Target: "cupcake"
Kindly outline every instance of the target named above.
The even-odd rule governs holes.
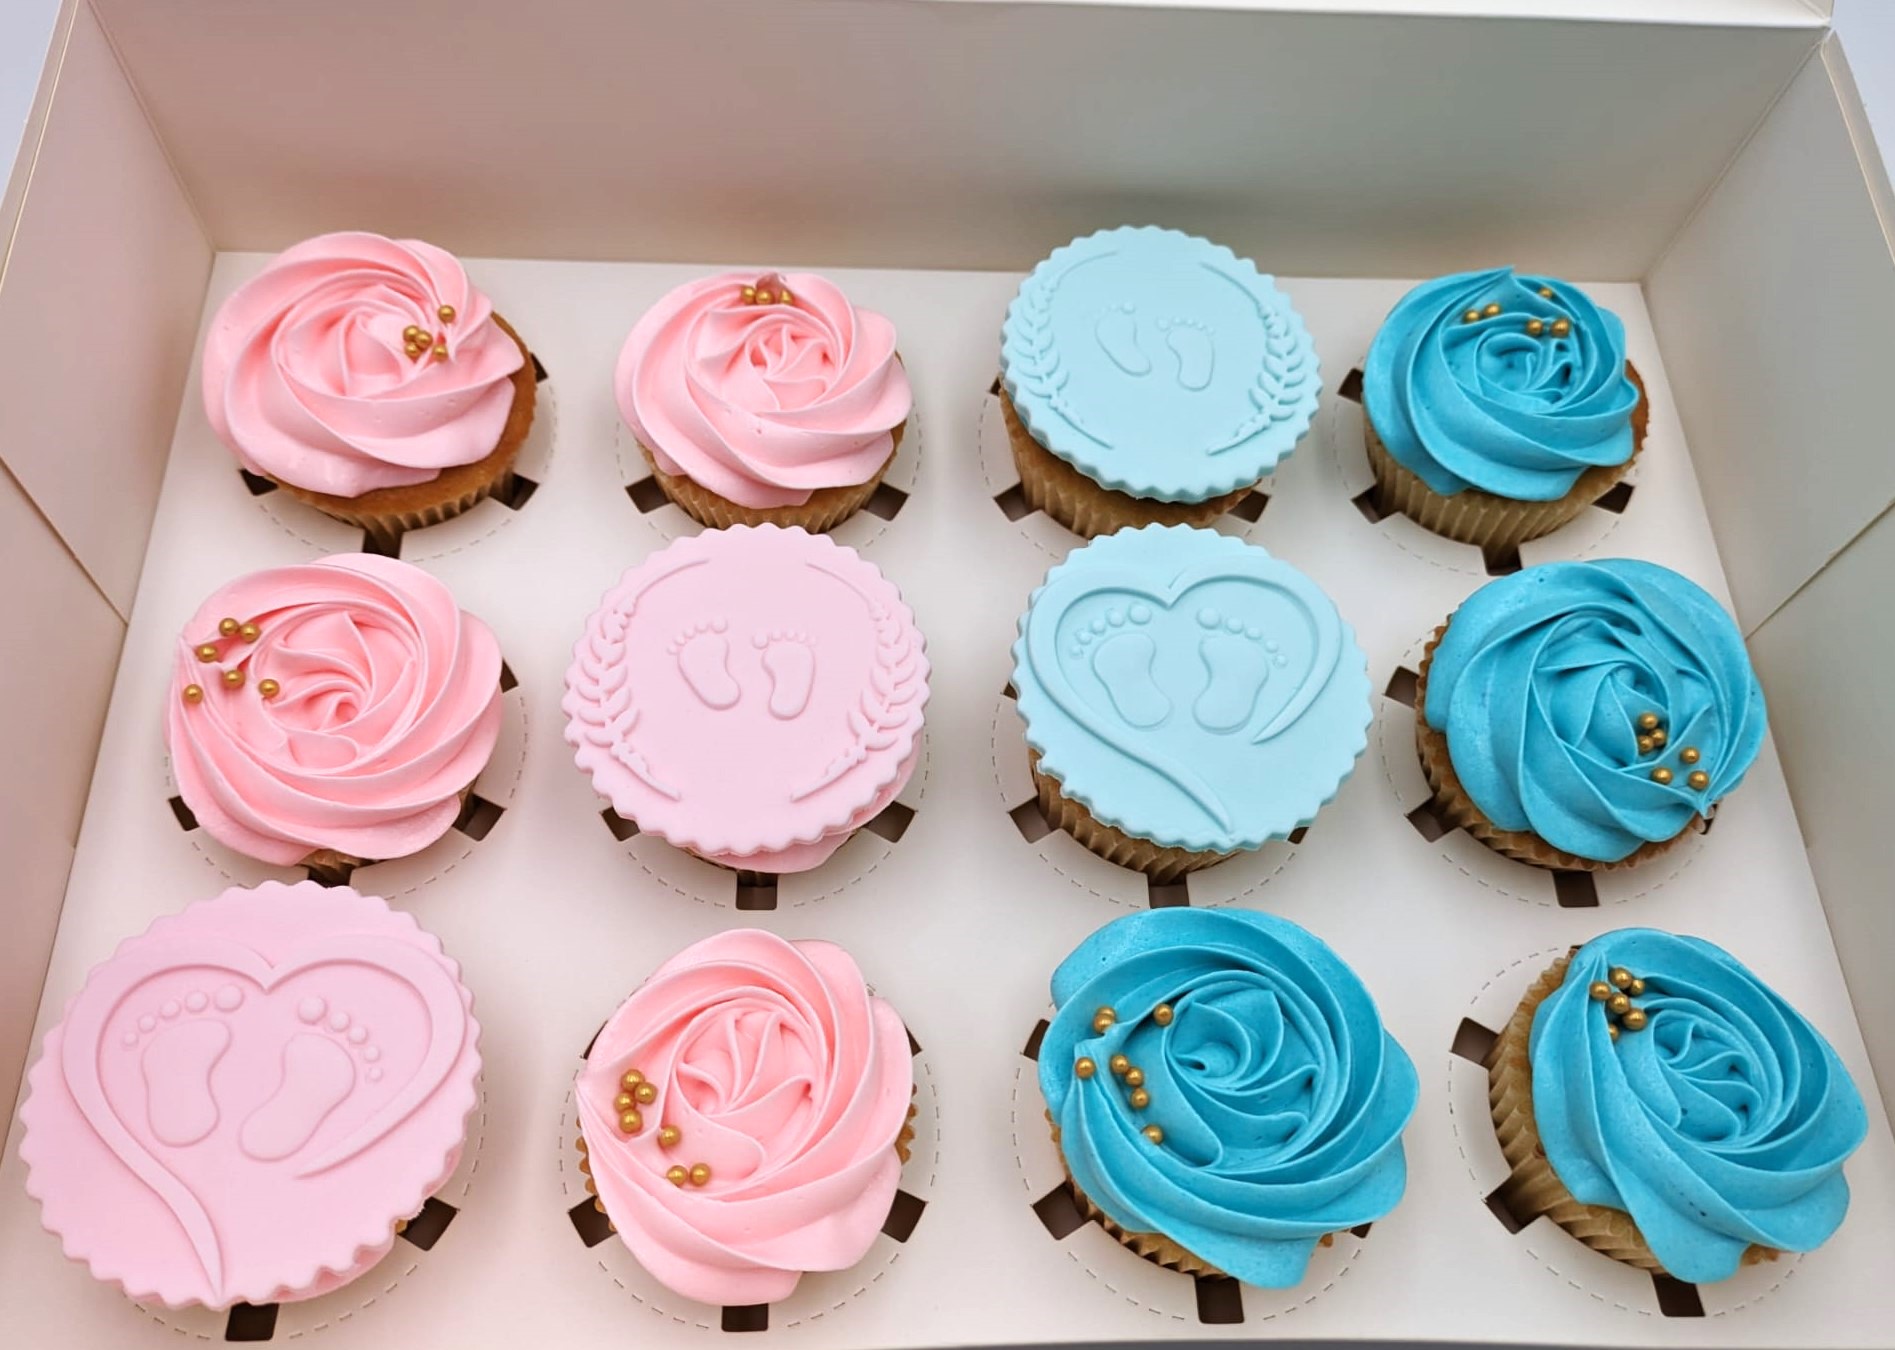
[[[1364,429],[1381,512],[1401,512],[1437,534],[1501,554],[1570,522],[1623,478],[1644,439],[1650,410],[1642,382],[1626,357],[1624,323],[1568,282],[1501,269],[1444,276],[1415,288],[1394,307],[1371,345],[1363,371]]]
[[[27,1188],[68,1255],[133,1298],[173,1307],[279,1303],[316,1297],[350,1283],[387,1255],[400,1228],[453,1173],[464,1143],[481,1063],[471,997],[437,939],[375,897],[307,882],[233,890],[156,921],[95,968],[46,1038],[21,1113]]]
[[[1420,669],[1416,726],[1420,759],[1441,817],[1504,855],[1551,870],[1598,871],[1627,867],[1662,854],[1741,782],[1760,749],[1767,725],[1763,696],[1734,620],[1702,588],[1667,568],[1633,559],[1542,564],[1488,583],[1462,604],[1429,643]]]
[[[385,541],[460,513],[511,482],[513,461],[531,426],[536,399],[535,368],[524,343],[471,283],[455,257],[421,240],[396,241],[363,231],[314,237],[282,253],[223,303],[211,323],[202,357],[202,390],[209,423],[247,471],[271,480],[298,500]]]
[[[787,873],[815,868],[902,792],[919,759],[930,668],[922,636],[896,587],[852,550],[798,528],[737,526],[676,541],[627,571],[588,620],[565,681],[566,738],[597,791],[618,815],[680,848],[740,872]]]
[[[1086,537],[1144,524],[1207,524],[1242,500],[1292,450],[1310,426],[1320,395],[1319,363],[1301,317],[1268,275],[1221,246],[1171,230],[1144,227],[1104,230],[1057,249],[1028,275],[1006,314],[1000,357],[1001,404],[1026,503]]]
[[[1169,908],[1129,914],[1089,936],[1053,973],[1052,992],[1057,1008],[1038,1050],[1039,1080],[1064,1163],[1083,1205],[1123,1244],[1164,1265],[1199,1275],[1227,1275],[1259,1287],[1284,1288],[1300,1282],[1315,1247],[1333,1234],[1381,1219],[1402,1199],[1406,1173],[1400,1134],[1416,1106],[1419,1082],[1409,1057],[1387,1032],[1361,979],[1320,940],[1288,920],[1240,909]]]
[[[1215,532],[1179,526],[1149,526],[1094,540],[1051,569],[1020,622],[1012,675],[1040,804],[1047,818],[1101,856],[1163,882],[1290,834],[1333,797],[1363,751],[1372,714],[1365,658],[1331,601],[1302,573],[1258,547]]]
[[[575,1083],[582,1163],[598,1202],[637,1261],[663,1285],[686,1298],[713,1305],[752,1306],[788,1298],[805,1272],[845,1270],[864,1258],[890,1212],[912,1134],[913,1067],[907,1030],[891,1005],[871,993],[853,959],[839,946],[748,929],[717,933],[672,957],[623,1003],[600,1032]]]
[[[1827,1240],[1844,1219],[1850,1194],[1841,1168],[1867,1132],[1863,1100],[1832,1047],[1798,1012],[1730,954],[1702,939],[1634,927],[1604,934],[1556,961],[1529,989],[1488,1057],[1492,1115],[1511,1171],[1501,1196],[1519,1219],[1546,1216],[1586,1245],[1624,1263],[1695,1284],[1727,1279],[1740,1267],[1783,1251],[1808,1252]]]
[[[501,656],[493,634],[482,621],[459,610],[444,584],[415,566],[375,555],[349,554],[253,573],[214,592],[178,636],[165,729],[177,789],[199,824],[220,844],[267,863],[306,866],[317,876],[340,879],[353,866],[415,853],[446,834],[496,743],[501,719]]]
[[[695,519],[712,527],[771,524],[820,532],[838,525],[870,500],[891,463],[912,408],[911,389],[896,350],[895,326],[883,315],[853,305],[836,285],[815,273],[731,272],[689,283],[670,292],[638,320],[621,351],[614,378],[618,406],[666,495]]]

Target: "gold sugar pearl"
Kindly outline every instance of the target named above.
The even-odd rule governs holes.
[[[1650,754],[1656,747],[1653,737],[1647,735],[1642,735],[1637,738],[1638,751],[1642,754]]]
[[[1159,1145],[1163,1143],[1165,1136],[1161,1127],[1156,1124],[1150,1124],[1143,1128],[1142,1135],[1150,1142],[1155,1145]]]
[[[639,1070],[633,1069],[628,1071],[622,1076],[621,1083],[622,1087],[629,1091],[636,1088],[640,1084],[645,1082],[645,1076]]]
[[[1627,1031],[1637,1032],[1644,1029],[1648,1023],[1648,1014],[1642,1009],[1633,1008],[1623,1015],[1621,1023]]]
[[[417,325],[411,324],[405,327],[403,331],[404,340],[411,344],[419,340],[424,334],[424,330]]]
[[[456,310],[452,305],[444,304],[437,308],[437,316],[444,323],[452,323],[456,316]]]
[[[1658,727],[1660,719],[1655,712],[1647,711],[1640,714],[1636,721],[1639,728],[1648,732]]]
[[[1594,981],[1589,986],[1589,995],[1593,1000],[1603,1002],[1612,997],[1613,989],[1606,981]]]
[[[1565,337],[1570,333],[1571,327],[1570,320],[1562,317],[1554,321],[1551,329],[1552,335],[1556,337]]]
[[[785,305],[792,305],[794,301],[792,294],[788,289],[782,289],[778,296],[778,302]]]
[[[199,685],[193,683],[185,686],[181,692],[183,700],[188,704],[194,704],[202,701],[203,691]]]
[[[656,1086],[649,1082],[641,1082],[633,1087],[633,1095],[640,1104],[648,1105],[655,1102],[657,1094]]]
[[[746,285],[742,287],[741,294],[743,300],[748,303],[755,303],[757,296],[756,288],[752,285]]]
[[[1481,316],[1479,310],[1470,308],[1462,316],[1462,322],[1469,324],[1477,322]]]
[[[1152,1016],[1154,1021],[1161,1027],[1170,1025],[1174,1017],[1174,1011],[1171,1005],[1160,1003],[1154,1010]]]
[[[216,661],[219,655],[217,647],[211,643],[199,644],[195,649],[195,654],[198,660],[203,663],[212,663]]]
[[[1145,1080],[1145,1076],[1142,1070],[1134,1065],[1125,1073],[1124,1078],[1127,1085],[1133,1088],[1143,1087]]]
[[[661,1147],[668,1148],[674,1147],[681,1142],[681,1131],[674,1125],[665,1125],[660,1128],[657,1138]]]
[[[1655,747],[1663,747],[1667,742],[1667,733],[1663,728],[1653,730],[1650,734],[1650,739]]]
[[[1630,984],[1634,978],[1630,971],[1623,967],[1613,967],[1608,972],[1607,979],[1612,986],[1619,990],[1625,990]]]
[[[437,342],[432,350],[433,355],[436,360],[445,360],[448,355],[448,349],[445,342]]]
[[[1077,1077],[1083,1080],[1092,1078],[1096,1072],[1096,1063],[1091,1057],[1082,1057],[1075,1062],[1074,1070]]]
[[[691,1166],[688,1176],[692,1186],[703,1187],[711,1180],[712,1173],[708,1164],[700,1162]]]
[[[1130,1092],[1129,1099],[1131,1107],[1136,1110],[1144,1110],[1150,1103],[1150,1094],[1146,1089],[1138,1088]]]
[[[1538,293],[1541,298],[1550,299],[1554,297],[1554,293],[1551,287],[1543,287],[1539,288]]]
[[[642,1130],[643,1124],[642,1116],[636,1110],[623,1112],[619,1118],[620,1129],[627,1134],[635,1134]]]
[[[238,628],[238,636],[245,642],[255,642],[260,635],[260,627],[254,622],[245,622]]]
[[[1643,995],[1647,987],[1644,979],[1634,978],[1626,989],[1627,994],[1634,997]]]
[[[1687,783],[1690,788],[1700,791],[1707,789],[1710,784],[1710,777],[1706,772],[1699,770],[1688,774]]]
[[[1651,776],[1652,780],[1661,785],[1669,785],[1673,779],[1672,771],[1666,767],[1660,766],[1652,771]]]
[[[1625,993],[1615,993],[1606,1002],[1607,1011],[1616,1016],[1623,1017],[1632,1007],[1630,998]]]
[[[633,1110],[637,1104],[635,1100],[629,1092],[622,1092],[615,1098],[615,1109],[621,1113]]]
[[[684,1186],[689,1178],[689,1172],[682,1166],[673,1165],[665,1173],[665,1179],[675,1186],[680,1187]]]
[[[236,618],[226,617],[219,621],[218,628],[221,635],[228,637],[235,635],[240,627]]]
[[[1112,1055],[1109,1061],[1109,1068],[1114,1075],[1122,1076],[1130,1070],[1131,1066],[1129,1059],[1124,1053]]]
[[[1687,765],[1699,762],[1701,754],[1698,748],[1687,746],[1680,751],[1680,760]]]
[[[1607,1029],[1609,1037],[1612,1041],[1616,1041],[1619,1037],[1619,1028],[1617,1024],[1608,1024]]]
[[[1531,336],[1540,336],[1545,330],[1545,322],[1541,319],[1536,317],[1528,320],[1525,331]]]
[[[1092,1022],[1094,1033],[1102,1034],[1117,1022],[1117,1012],[1109,1006],[1101,1006],[1096,1012]]]
[[[233,689],[241,687],[245,681],[245,674],[242,668],[232,668],[224,671],[221,678],[225,686]]]
[[[280,691],[281,686],[277,680],[266,678],[259,681],[257,688],[258,694],[265,699],[274,698]]]
[[[1498,316],[1502,311],[1502,306],[1496,302],[1490,302],[1482,308],[1482,315],[1485,317],[1491,317]]]
[[[755,296],[756,303],[763,305],[768,305],[774,303],[774,296],[772,292],[766,289],[758,289]]]

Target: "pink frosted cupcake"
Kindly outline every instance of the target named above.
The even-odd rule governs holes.
[[[524,343],[471,283],[457,258],[430,244],[346,231],[312,238],[285,251],[221,305],[207,334],[202,365],[202,392],[209,422],[247,471],[270,479],[309,505],[385,539],[454,516],[510,482],[514,459],[531,426],[536,399],[534,367]]]
[[[309,866],[318,876],[417,852],[447,833],[497,740],[501,718],[500,649],[484,622],[459,610],[445,584],[413,565],[373,555],[351,554],[253,573],[219,590],[204,603],[178,637],[165,731],[179,793],[205,831],[229,848],[272,864]]]
[[[638,321],[621,352],[614,381],[619,406],[667,496],[695,518],[710,526],[774,524],[824,531],[840,523],[870,499],[891,462],[913,404],[910,388],[896,350],[896,330],[884,316],[854,306],[836,285],[812,273],[740,273],[705,278],[674,289]]]
[[[687,1298],[714,1305],[748,1306],[779,1301],[793,1292],[804,1272],[844,1270],[864,1258],[890,1211],[911,1137],[913,1068],[907,1030],[894,1008],[870,992],[854,960],[827,941],[792,941],[755,929],[725,932],[691,946],[669,960],[623,1003],[597,1037],[575,1084],[585,1163],[601,1206],[637,1260],[660,1282]]]
[[[742,870],[785,874],[815,867],[898,796],[919,761],[929,670],[923,638],[899,592],[874,565],[824,536],[763,525],[716,531],[677,541],[628,571],[589,619],[567,676],[565,735],[581,767],[620,817],[708,860]]]
[[[388,1254],[399,1228],[452,1175],[464,1143],[481,1063],[471,995],[437,940],[378,898],[306,882],[233,890],[157,921],[95,968],[47,1037],[21,1115],[28,1190],[68,1256],[137,1299],[217,1308],[308,1299],[345,1285]]]

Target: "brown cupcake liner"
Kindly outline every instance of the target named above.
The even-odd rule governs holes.
[[[1115,864],[1143,873],[1160,885],[1171,883],[1190,872],[1236,857],[1234,852],[1196,851],[1164,845],[1129,834],[1097,820],[1082,804],[1063,796],[1060,781],[1039,770],[1039,754],[1029,747],[1029,767],[1041,810],[1048,822],[1071,835],[1089,850]]]
[[[1582,472],[1568,493],[1553,501],[1525,501],[1502,497],[1471,487],[1451,496],[1437,494],[1388,452],[1365,409],[1363,419],[1365,442],[1375,478],[1375,502],[1382,514],[1402,513],[1433,533],[1494,552],[1514,551],[1523,542],[1547,535],[1573,520],[1625,477],[1643,447],[1649,420],[1649,400],[1643,380],[1628,360],[1626,373],[1640,391],[1632,416],[1634,452],[1622,464],[1591,467]]]
[[[1018,416],[1010,399],[1002,390],[1000,402],[1025,501],[1079,535],[1088,538],[1149,524],[1206,526],[1241,502],[1256,487],[1254,483],[1202,502],[1174,502],[1136,496],[1102,486],[1034,440]]]
[[[713,528],[772,524],[786,528],[800,527],[814,534],[830,531],[861,509],[873,496],[893,462],[905,429],[905,422],[892,430],[894,444],[889,456],[865,483],[816,489],[805,503],[769,508],[748,507],[725,498],[684,475],[669,474],[658,465],[650,448],[638,443],[653,476],[669,499],[700,523]]]
[[[1691,833],[1692,822],[1670,839],[1646,842],[1626,857],[1613,861],[1594,860],[1561,850],[1530,832],[1504,830],[1491,823],[1467,794],[1452,764],[1446,732],[1432,728],[1425,716],[1427,680],[1432,657],[1449,626],[1443,623],[1428,641],[1420,664],[1415,701],[1416,742],[1422,768],[1432,793],[1436,814],[1449,825],[1462,829],[1492,850],[1520,862],[1554,871],[1612,872],[1633,867],[1662,855]]]
[[[416,484],[377,489],[352,497],[321,493],[275,478],[270,479],[288,495],[338,520],[361,529],[382,545],[392,545],[402,533],[442,522],[464,512],[488,496],[511,490],[514,461],[530,430],[537,400],[537,384],[532,354],[517,332],[496,313],[492,319],[520,348],[525,360],[512,377],[515,393],[509,415],[495,448],[478,462],[444,468],[435,478]]]
[[[1533,1112],[1532,1071],[1527,1049],[1537,1007],[1564,983],[1572,951],[1560,957],[1533,982],[1490,1051],[1487,1060],[1490,1108],[1496,1132],[1511,1173],[1497,1194],[1511,1215],[1523,1222],[1544,1215],[1587,1246],[1615,1260],[1649,1272],[1666,1273],[1628,1212],[1578,1202],[1556,1175],[1546,1157]],[[1777,1258],[1775,1249],[1752,1245],[1741,1258],[1744,1266]]]
[[[366,859],[331,849],[320,849],[311,852],[295,865],[308,869],[311,879],[325,885],[348,885],[353,870],[389,859]],[[471,780],[458,794],[460,805],[463,809],[474,788]]]

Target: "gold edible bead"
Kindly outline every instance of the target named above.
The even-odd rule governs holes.
[[[221,678],[225,686],[234,689],[242,686],[245,681],[245,674],[242,669],[233,667],[224,671]]]
[[[1089,1057],[1082,1057],[1075,1062],[1074,1070],[1077,1077],[1081,1079],[1090,1079],[1095,1075],[1097,1066],[1094,1060]]]
[[[692,1165],[689,1171],[689,1179],[692,1185],[700,1187],[705,1186],[711,1178],[711,1168],[706,1164],[701,1162]]]
[[[1650,754],[1656,747],[1652,737],[1648,735],[1642,735],[1637,738],[1638,751],[1642,754]]]
[[[409,343],[414,343],[426,334],[418,325],[410,324],[405,327],[403,331],[404,340]]]
[[[1639,715],[1637,722],[1639,728],[1648,732],[1658,727],[1660,719],[1655,712],[1647,711]]]
[[[1095,1033],[1102,1034],[1117,1022],[1117,1016],[1115,1010],[1109,1006],[1102,1006],[1096,1012],[1092,1024]]]
[[[1694,764],[1700,761],[1701,755],[1699,748],[1688,746],[1680,750],[1680,760],[1686,764]]]
[[[628,1091],[634,1089],[640,1084],[645,1082],[645,1076],[639,1070],[633,1069],[628,1071],[622,1076],[621,1085]]]
[[[1149,1105],[1150,1097],[1148,1090],[1141,1088],[1136,1088],[1129,1095],[1130,1104],[1134,1110],[1143,1110]]]
[[[1642,995],[1646,992],[1646,983],[1643,979],[1633,978],[1626,990],[1627,994],[1634,997]]]
[[[1174,1017],[1174,1010],[1170,1005],[1161,1003],[1153,1011],[1153,1019],[1160,1027],[1170,1025]]]
[[[1462,322],[1471,324],[1478,321],[1481,316],[1479,310],[1469,308],[1462,316]]]
[[[675,1186],[683,1187],[689,1179],[689,1173],[685,1167],[673,1165],[665,1172],[665,1179]]]
[[[437,342],[433,348],[432,353],[435,359],[440,360],[446,359],[448,352],[448,348],[444,342]]]
[[[1137,1088],[1143,1086],[1146,1078],[1141,1068],[1134,1066],[1128,1070],[1124,1076],[1126,1084],[1130,1087]]]
[[[622,1113],[635,1109],[637,1103],[629,1092],[622,1092],[615,1098],[615,1109]]]
[[[1589,986],[1589,995],[1593,1000],[1603,1002],[1611,998],[1613,991],[1612,987],[1605,981],[1594,981]]]
[[[1553,298],[1554,293],[1551,287],[1541,287],[1538,292],[1539,296],[1543,298],[1549,299]]]
[[[1663,728],[1653,730],[1650,734],[1650,738],[1655,747],[1663,747],[1667,742],[1667,733]]]
[[[661,1127],[657,1137],[659,1145],[665,1148],[675,1147],[682,1139],[681,1132],[676,1126],[666,1125]]]
[[[1162,1144],[1165,1137],[1162,1128],[1156,1124],[1151,1124],[1144,1127],[1141,1132],[1146,1139],[1155,1145]]]
[[[782,304],[789,305],[793,304],[793,297],[790,291],[783,289],[778,296],[778,302]]]
[[[1609,1037],[1612,1041],[1616,1041],[1619,1037],[1619,1028],[1617,1024],[1608,1024],[1607,1028]]]
[[[437,308],[437,316],[444,323],[452,323],[456,316],[456,309],[451,305],[443,304]]]
[[[181,692],[183,700],[187,703],[197,703],[201,701],[203,696],[203,689],[198,684],[187,684]]]
[[[219,621],[218,628],[221,635],[228,637],[236,634],[239,628],[239,624],[237,620],[231,617],[225,617]]]
[[[1660,766],[1652,771],[1651,776],[1652,780],[1661,785],[1668,785],[1672,782],[1673,776],[1672,771],[1666,767]]]
[[[280,691],[280,683],[272,678],[265,678],[259,682],[257,687],[259,695],[265,699],[274,698]]]
[[[641,1104],[648,1105],[656,1101],[657,1091],[654,1084],[648,1082],[642,1082],[634,1087],[633,1092],[635,1099]]]
[[[1606,1000],[1606,1008],[1613,1015],[1623,1017],[1632,1007],[1630,998],[1625,993],[1615,993]]]
[[[741,291],[741,295],[744,301],[751,303],[755,303],[757,296],[756,288],[752,285],[745,285]]]
[[[1688,774],[1687,783],[1689,787],[1695,790],[1702,791],[1709,787],[1710,781],[1709,775],[1705,771],[1698,770]]]
[[[260,635],[260,627],[254,622],[246,622],[240,625],[238,632],[241,639],[246,642],[255,642]]]
[[[1113,1074],[1122,1076],[1130,1070],[1131,1066],[1129,1059],[1124,1053],[1112,1055],[1109,1061],[1109,1068]]]
[[[1611,985],[1620,990],[1625,990],[1630,984],[1634,977],[1628,969],[1621,967],[1612,967],[1608,973],[1607,978]]]
[[[218,649],[214,644],[210,643],[199,644],[195,649],[195,654],[200,662],[207,663],[215,662],[218,658]]]
[[[1621,1022],[1625,1029],[1634,1032],[1644,1029],[1648,1023],[1648,1015],[1643,1009],[1633,1008],[1622,1017]]]
[[[1536,317],[1528,320],[1525,331],[1531,336],[1540,336],[1545,330],[1544,320]]]
[[[1571,329],[1571,324],[1569,320],[1562,317],[1554,321],[1551,331],[1554,337],[1563,337],[1568,335]]]
[[[757,303],[761,305],[768,305],[774,303],[774,296],[772,292],[766,289],[759,289],[756,293],[755,298]]]
[[[1482,315],[1485,317],[1493,317],[1499,315],[1502,311],[1502,306],[1496,302],[1490,302],[1482,308]]]
[[[634,1134],[642,1130],[643,1123],[641,1114],[634,1110],[623,1112],[619,1118],[619,1125],[622,1131],[628,1134]]]

